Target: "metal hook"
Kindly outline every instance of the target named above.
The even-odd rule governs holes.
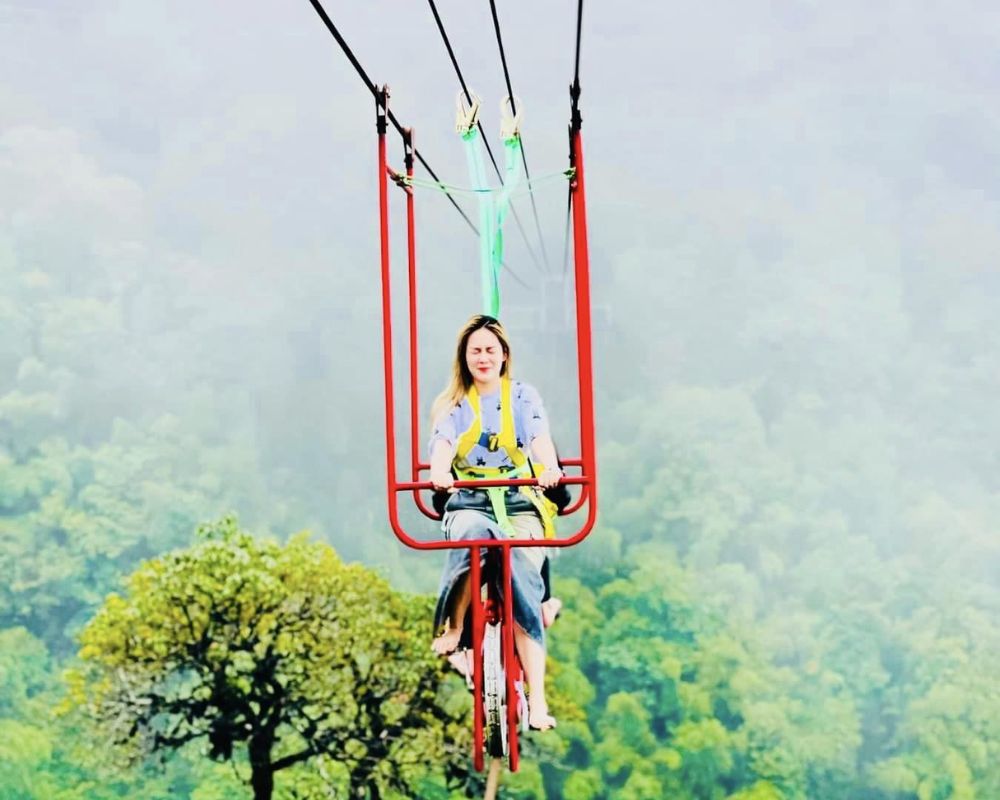
[[[455,124],[456,132],[462,135],[466,135],[474,129],[478,121],[478,116],[482,102],[478,95],[471,93],[471,101],[466,102],[465,93],[461,91],[456,95],[456,122]]]
[[[501,136],[504,141],[520,136],[520,125],[523,112],[523,105],[519,98],[509,96],[501,101]]]

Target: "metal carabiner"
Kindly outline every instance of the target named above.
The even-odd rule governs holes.
[[[523,110],[523,106],[519,98],[509,96],[501,101],[501,138],[506,141],[520,136],[520,126]]]
[[[455,124],[456,132],[464,136],[472,132],[478,121],[479,112],[482,102],[478,95],[471,93],[471,100],[467,103],[464,91],[459,91],[456,97],[456,122]]]

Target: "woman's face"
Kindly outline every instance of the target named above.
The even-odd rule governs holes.
[[[480,328],[473,332],[467,341],[466,348],[466,364],[476,384],[491,384],[500,379],[502,365],[506,359],[501,343],[497,336],[486,328]]]

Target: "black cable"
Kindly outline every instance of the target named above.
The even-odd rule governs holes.
[[[580,56],[581,49],[582,27],[583,0],[579,0],[578,6],[576,38],[575,59],[574,84],[578,86],[579,82]]]
[[[512,88],[501,35],[498,17],[495,4],[495,0],[490,0],[491,11],[496,35],[507,89],[511,104],[512,113],[516,116],[516,109],[514,101],[514,96]]]
[[[516,116],[515,102],[505,55],[496,7],[495,0],[489,0],[504,75],[511,106],[511,113]],[[539,219],[534,193],[530,186],[530,173],[527,163],[523,139],[521,145],[522,162],[525,170],[525,176],[529,183],[529,197],[531,201],[534,218],[544,261],[547,271],[549,262]]]
[[[434,0],[428,0],[430,8],[467,101],[471,107],[472,97],[461,71],[452,47],[435,4]],[[537,257],[529,241],[525,230],[515,207],[512,202],[510,208],[529,254],[536,267],[540,267]],[[493,153],[481,122],[477,120],[477,126],[493,167],[502,185],[505,182]]]
[[[574,81],[570,88],[571,100],[570,157],[571,165],[574,161],[573,142],[573,133],[579,130],[582,123],[578,105],[580,94],[579,72],[581,47],[583,0],[578,0],[576,34]],[[573,196],[572,183],[568,191],[566,223],[564,237],[563,275],[565,275],[568,266],[569,232]]]
[[[472,100],[471,95],[461,71],[451,44],[433,0],[427,0],[455,71],[466,99],[471,106]],[[477,121],[477,125],[483,138],[483,142],[496,172],[502,183],[503,179],[496,160],[482,127],[481,123]]]
[[[377,102],[379,101],[379,93],[375,86],[318,0],[309,0],[312,5],[351,63]],[[446,189],[442,189],[452,204],[475,234],[479,237],[479,230],[450,193]],[[413,153],[427,171],[438,184],[443,183],[419,151],[414,147]],[[407,135],[404,128],[398,121],[390,109],[385,108],[387,117],[406,142]],[[527,283],[512,269],[505,262],[501,265],[525,288],[529,288]]]
[[[312,5],[351,63],[372,95],[378,100],[378,92],[375,86],[318,0],[308,0]],[[466,222],[478,236],[479,230],[450,193],[444,190],[450,201]],[[443,183],[418,150],[414,149],[414,154],[435,181]],[[390,109],[386,109],[387,116],[401,136],[404,136],[404,129]]]
[[[576,34],[574,80],[570,87],[571,101],[571,130],[578,131],[582,124],[582,118],[579,112],[579,99],[581,91],[579,77],[582,29],[583,0],[578,0],[578,5]]]

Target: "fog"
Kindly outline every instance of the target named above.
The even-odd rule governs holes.
[[[842,613],[838,660],[863,637],[882,635],[847,602],[860,596],[894,618],[882,632],[890,639],[932,607],[941,638],[969,613],[982,614],[975,665],[997,657],[1000,560],[995,519],[1000,508],[1000,424],[993,406],[1000,391],[1000,16],[990,3],[721,3],[589,3],[585,9],[581,72],[591,257],[601,516],[592,538],[556,563],[566,575],[626,577],[643,552],[668,553],[689,573],[692,603],[746,629],[746,640],[783,666],[802,667],[810,616]],[[142,557],[182,544],[195,523],[234,510],[249,529],[282,537],[304,528],[410,591],[434,591],[440,559],[398,546],[386,520],[374,101],[309,4],[0,0],[0,437],[5,475],[0,562],[16,573],[0,621],[58,637],[76,630],[105,590],[101,537],[109,534],[115,575]],[[513,338],[518,377],[539,386],[565,455],[578,451],[571,285],[564,270],[566,182],[554,179],[535,191],[542,243],[526,195],[507,224],[502,314]],[[372,79],[391,86],[391,107],[442,181],[468,186],[462,142],[454,131],[455,76],[428,9],[421,4],[327,2],[327,9]],[[523,143],[534,178],[565,170],[576,3],[507,3],[499,9],[514,91],[524,108]],[[478,307],[478,242],[445,196],[417,190],[422,441],[431,400],[445,382],[456,329]],[[506,92],[488,6],[443,0],[438,5],[466,80],[484,100],[483,123],[499,155],[499,104]],[[66,467],[66,475],[104,475],[92,546],[40,534],[57,512],[27,498],[54,475],[37,456],[93,452],[97,466]],[[391,189],[398,388],[405,386],[405,221],[402,193]],[[960,795],[957,778],[934,797],[986,797],[997,767],[969,760],[979,794]],[[86,603],[41,602],[47,585],[86,583]],[[76,554],[53,574],[23,565],[64,548]],[[406,523],[430,538],[435,528],[407,509]],[[400,477],[408,479],[406,426],[400,430]],[[401,167],[402,144],[390,129],[390,161]],[[880,687],[918,679],[899,672]],[[456,197],[475,220],[470,195]]]

